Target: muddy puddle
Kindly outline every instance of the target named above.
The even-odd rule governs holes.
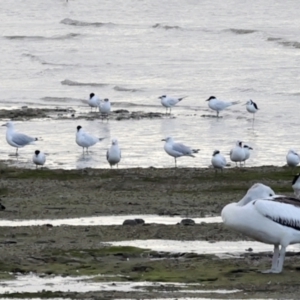
[[[171,252],[179,253],[183,253],[212,254],[216,254],[219,256],[224,257],[228,256],[230,257],[235,256],[239,253],[242,253],[246,251],[251,252],[256,252],[273,251],[273,246],[253,241],[236,241],[232,242],[226,241],[215,242],[199,241],[185,241],[165,240],[161,240],[153,239],[151,240],[141,240],[123,241],[109,242],[110,245],[119,246],[129,246],[150,249],[154,251]],[[297,245],[291,245],[288,247],[288,251],[297,252],[300,250],[300,246],[296,244]]]
[[[116,282],[112,281],[100,282],[92,282],[97,276],[66,277],[58,276],[37,276],[33,274],[28,275],[22,275],[18,276],[13,280],[2,281],[0,284],[0,294],[9,293],[35,293],[43,291],[58,292],[73,292],[84,293],[96,291],[136,292],[147,291],[150,287],[152,291],[165,289],[166,290],[175,289],[180,292],[189,293],[207,293],[226,294],[239,292],[241,291],[236,289],[230,290],[219,289],[213,290],[207,290],[201,289],[202,285],[198,284],[170,283],[160,282],[132,282],[128,281]]]
[[[147,223],[152,223],[169,225],[173,225],[181,222],[181,220],[185,218],[178,216],[173,217],[171,216],[145,215],[122,215],[118,216],[106,216],[88,217],[76,218],[54,219],[48,219],[14,220],[0,220],[0,227],[9,226],[13,227],[28,226],[39,226],[47,224],[50,224],[54,226],[68,225],[71,226],[100,226],[119,225],[123,224],[124,220],[129,219],[143,219]],[[208,217],[204,218],[192,218],[197,223],[205,222],[208,223],[218,223],[222,222],[221,217]]]

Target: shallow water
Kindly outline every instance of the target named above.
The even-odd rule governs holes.
[[[4,227],[9,226],[13,227],[20,226],[38,226],[48,224],[55,226],[67,225],[74,226],[98,226],[119,225],[123,224],[124,220],[129,219],[143,219],[147,223],[153,223],[160,224],[173,225],[181,222],[182,217],[174,217],[151,215],[122,215],[118,216],[109,216],[87,217],[77,218],[55,219],[48,219],[20,220],[0,220],[0,227]],[[218,223],[222,222],[221,217],[207,217],[205,218],[192,218],[197,224],[202,222],[209,223]]]
[[[32,274],[30,275],[20,275],[14,280],[8,280],[0,282],[0,293],[22,293],[29,292],[34,293],[42,291],[49,291],[54,292],[58,291],[65,292],[77,292],[82,293],[96,291],[107,291],[132,292],[145,291],[147,287],[158,288],[164,287],[169,288],[173,287],[178,288],[180,292],[197,293],[207,293],[226,294],[238,292],[240,290],[205,290],[197,289],[202,285],[177,283],[154,282],[115,282],[111,281],[101,282],[95,282],[91,281],[97,276],[67,277],[55,276],[47,277],[49,276],[41,277]],[[186,290],[194,285],[195,289]]]
[[[109,97],[115,108],[164,112],[157,98],[163,94],[178,96],[189,95],[172,110],[176,118],[101,122],[85,120],[80,122],[72,120],[59,121],[43,120],[17,123],[18,130],[44,139],[35,146],[29,146],[21,150],[18,160],[8,155],[15,151],[6,144],[4,127],[0,129],[0,160],[12,159],[12,164],[30,168],[33,151],[37,148],[47,153],[47,167],[72,169],[89,167],[108,168],[105,153],[112,137],[119,138],[123,154],[120,167],[171,167],[175,161],[163,151],[162,138],[171,135],[177,140],[202,150],[195,158],[180,158],[177,165],[187,167],[208,167],[213,150],[218,149],[228,157],[228,153],[238,138],[255,148],[247,165],[284,165],[286,152],[292,147],[299,149],[300,132],[298,118],[299,104],[300,20],[300,7],[296,1],[274,2],[270,0],[238,3],[233,0],[224,2],[220,0],[199,2],[194,0],[168,2],[155,0],[149,2],[130,0],[125,5],[122,1],[101,3],[91,0],[87,6],[85,0],[71,1],[56,0],[51,3],[30,0],[16,5],[11,1],[2,2],[0,16],[2,21],[1,46],[1,66],[0,107],[9,109],[26,105],[34,107],[74,107],[76,114],[90,111],[86,103],[89,93],[94,92],[101,97]],[[215,114],[210,112],[205,101],[211,95],[230,100],[240,100],[243,104],[250,98],[257,102],[259,109],[252,126],[252,117],[241,104],[222,112],[223,119],[204,118],[200,115]],[[83,157],[80,149],[75,143],[75,129],[78,124],[95,135],[106,136],[106,140],[91,149],[91,153]]]
[[[258,242],[250,241],[236,241],[232,242],[228,241],[215,242],[197,241],[185,241],[163,240],[158,240],[154,239],[152,240],[143,240],[121,241],[117,241],[109,242],[109,244],[116,246],[130,246],[143,248],[150,249],[156,251],[170,252],[181,253],[187,252],[201,254],[227,254],[242,253],[251,247],[253,252],[273,251],[273,246]],[[297,245],[291,245],[288,247],[288,251],[296,252],[300,250],[300,246],[296,244]]]

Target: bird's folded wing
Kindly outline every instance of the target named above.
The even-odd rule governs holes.
[[[297,199],[289,197],[272,197],[274,198],[262,199],[253,201],[248,205],[254,205],[256,210],[262,215],[267,218],[275,222],[284,226],[292,228],[296,230],[300,230],[300,201]]]
[[[12,138],[12,142],[13,142],[18,145],[25,145],[34,141],[35,141],[35,138],[33,138],[24,134],[20,133],[15,133]]]

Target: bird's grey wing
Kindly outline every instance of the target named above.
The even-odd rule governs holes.
[[[21,133],[15,133],[12,138],[12,142],[13,142],[18,145],[23,146],[28,144],[36,140],[36,138],[31,137]]]
[[[191,149],[183,144],[181,143],[174,143],[173,146],[173,150],[174,150],[180,153],[185,154],[191,154]]]
[[[178,103],[178,99],[170,98],[172,99],[168,99],[169,106],[170,105],[172,105],[173,106],[177,104]]]

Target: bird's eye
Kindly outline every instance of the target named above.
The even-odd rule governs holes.
[[[274,195],[270,194],[268,195],[271,197]]]

